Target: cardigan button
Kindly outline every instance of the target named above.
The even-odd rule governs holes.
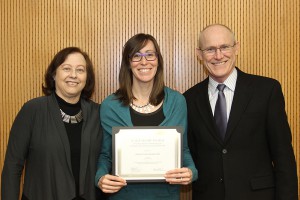
[[[227,154],[227,149],[223,149],[222,152],[223,154]]]

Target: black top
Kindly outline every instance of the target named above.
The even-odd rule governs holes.
[[[70,146],[71,156],[72,170],[75,181],[76,187],[76,196],[78,196],[79,192],[79,183],[80,163],[81,143],[81,134],[83,121],[82,121],[78,123],[68,123],[64,122],[64,123],[68,137]],[[56,94],[55,94],[57,101],[59,105],[60,109],[68,115],[73,116],[80,112],[81,107],[81,103],[80,99],[76,104],[71,104],[65,101]]]
[[[151,113],[142,113],[135,111],[131,106],[130,109],[130,113],[132,122],[134,126],[158,126],[165,118],[163,111],[163,107],[162,105],[159,109]]]

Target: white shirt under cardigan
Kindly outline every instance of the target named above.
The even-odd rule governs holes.
[[[234,93],[236,85],[237,77],[237,71],[234,67],[234,69],[230,75],[222,84],[223,84],[227,85],[226,86],[223,91],[226,99],[227,118],[227,120],[229,119],[229,115],[231,110],[232,100],[233,102]],[[217,82],[210,77],[209,76],[208,90],[208,94],[211,107],[213,115],[214,115],[214,113],[216,102],[218,98],[218,90],[217,88],[218,84],[221,84]]]

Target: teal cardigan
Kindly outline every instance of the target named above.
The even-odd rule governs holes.
[[[112,167],[112,127],[117,126],[123,126],[128,127],[133,126],[130,114],[129,106],[125,106],[118,100],[114,94],[109,96],[102,102],[100,114],[101,118],[101,123],[103,127],[103,137],[102,150],[98,160],[97,169],[98,169],[95,178],[95,183],[97,187],[98,181],[103,175],[111,173]],[[192,170],[193,174],[192,180],[195,181],[198,177],[198,172],[191,157],[187,142],[187,137],[186,133],[187,125],[187,111],[185,99],[180,93],[165,86],[164,90],[165,94],[163,105],[163,112],[165,117],[164,121],[159,126],[180,126],[184,127],[183,142],[183,166]],[[118,192],[110,196],[110,199],[119,199],[123,200],[130,199],[157,200],[162,199],[175,200],[180,198],[180,185],[173,185],[166,183],[129,183]]]

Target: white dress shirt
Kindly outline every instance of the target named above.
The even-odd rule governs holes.
[[[227,118],[227,120],[229,119],[229,115],[231,110],[232,100],[233,102],[234,93],[236,85],[237,77],[237,71],[235,68],[230,75],[223,83],[219,83],[214,80],[210,77],[209,76],[208,90],[208,94],[211,107],[213,115],[214,115],[214,113],[216,102],[218,98],[218,90],[217,88],[218,84],[225,84],[226,86],[223,91],[226,99]]]

